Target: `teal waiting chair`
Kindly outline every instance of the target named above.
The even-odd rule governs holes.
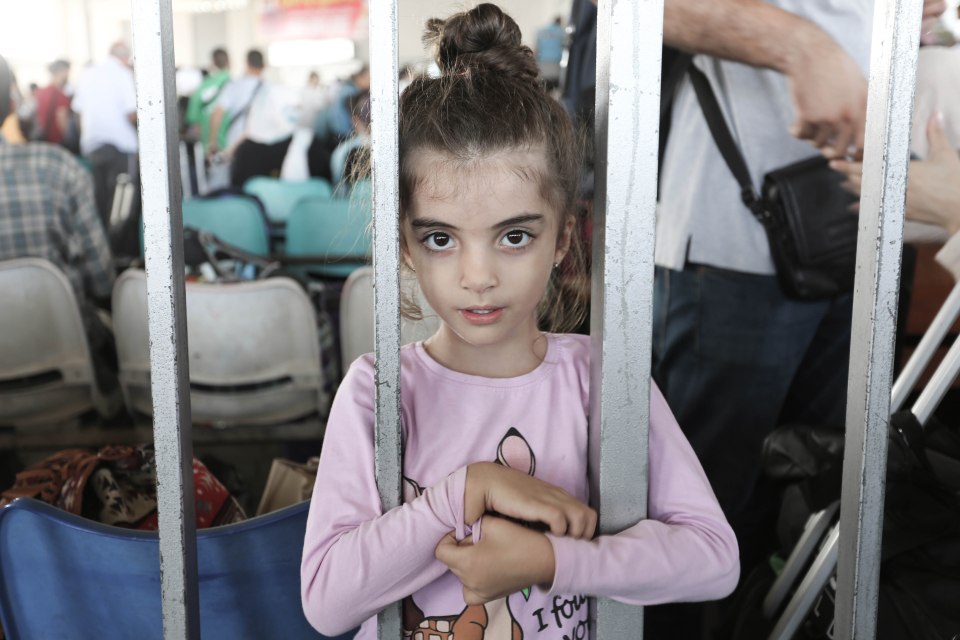
[[[158,640],[163,639],[158,534],[105,525],[69,513],[34,499],[18,499],[0,511],[0,619],[7,637],[13,640],[43,639]],[[307,622],[301,610],[299,570],[309,501],[239,523],[196,531],[201,636],[206,640],[323,639]],[[355,631],[336,638],[347,640]]]
[[[291,213],[298,202],[306,198],[315,198],[328,199],[332,197],[332,188],[328,181],[321,178],[313,178],[303,181],[286,181],[264,176],[255,176],[246,181],[243,187],[243,192],[257,197],[263,205],[268,219],[271,223],[282,224],[287,222]]]
[[[262,211],[254,199],[242,196],[230,195],[212,198],[194,198],[183,201],[183,227],[192,227],[210,232],[222,241],[256,255],[265,256],[270,253],[269,227]]]
[[[345,278],[356,269],[370,262],[372,249],[370,228],[371,218],[371,209],[363,199],[326,199],[310,198],[301,201],[294,207],[287,224],[286,255],[296,260],[298,270],[310,276]]]

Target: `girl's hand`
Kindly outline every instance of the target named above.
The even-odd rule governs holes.
[[[555,566],[552,546],[545,535],[500,518],[487,516],[483,518],[480,542],[474,544],[468,539],[458,543],[452,532],[440,540],[435,552],[436,558],[450,568],[463,585],[464,601],[469,605],[483,604],[534,585],[543,585],[546,589],[553,582]]]
[[[597,516],[595,511],[562,489],[519,471],[491,462],[469,464],[467,471],[464,504],[464,518],[466,523],[473,523],[490,510],[505,516],[527,521],[545,523],[554,535],[590,539],[596,530]]]

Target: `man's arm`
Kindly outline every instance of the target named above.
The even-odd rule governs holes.
[[[217,105],[210,115],[210,128],[207,135],[207,155],[212,155],[220,151],[220,128],[227,113],[223,107]]]
[[[70,115],[70,105],[69,100],[64,97],[63,100],[53,106],[54,110],[54,116],[55,122],[58,129],[61,133],[65,135],[69,127]]]
[[[849,148],[862,149],[866,109],[867,81],[858,65],[828,34],[812,22],[760,0],[718,0],[711,2],[696,0],[665,0],[664,42],[678,48],[778,71],[787,77],[796,117],[790,132],[801,139],[808,140],[829,156],[843,156]]]
[[[209,156],[219,151],[219,133],[223,119],[226,113],[224,108],[218,105],[213,109],[210,118],[208,133],[208,140],[206,141],[206,149]]]

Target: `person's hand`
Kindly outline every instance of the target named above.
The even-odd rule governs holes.
[[[811,32],[808,43],[798,49],[785,70],[796,117],[791,127],[791,134],[799,139],[808,141],[828,158],[841,158],[849,155],[859,157],[863,149],[867,98],[867,80],[856,62],[835,42],[823,32]]]
[[[843,188],[852,194],[859,197],[861,193],[863,163],[860,161],[852,161],[835,159],[830,162],[830,168],[842,174],[845,180],[842,184]],[[859,211],[859,201],[854,203],[850,207],[851,211]]]
[[[519,471],[491,462],[469,464],[467,471],[464,504],[464,518],[467,523],[474,522],[487,512],[492,511],[508,517],[546,524],[554,535],[576,538],[591,538],[595,531],[598,516],[594,510],[560,488]]]
[[[922,161],[912,161],[909,167],[906,206],[906,215],[908,219],[940,225],[953,235],[960,229],[960,158],[943,131],[939,114],[934,114],[927,123],[927,135],[929,144],[927,158]]]
[[[924,0],[923,6],[921,34],[929,32],[935,25],[942,14],[946,11],[947,5],[946,0]]]
[[[929,147],[927,158],[910,162],[906,198],[906,217],[915,221],[939,225],[952,234],[960,230],[960,157],[943,132],[939,114],[934,114],[927,123],[927,132]],[[844,187],[853,194],[860,195],[862,183],[862,163],[836,160],[830,163],[831,168],[845,174]]]
[[[438,544],[435,551],[436,558],[447,566],[463,585],[464,601],[469,605],[482,604],[535,585],[549,586],[554,580],[555,563],[552,545],[544,534],[500,518],[489,516],[483,518],[480,541],[475,545],[468,539],[458,543],[452,533],[445,536]]]
[[[829,158],[862,157],[865,129],[867,93],[867,80],[857,64],[834,40],[820,30],[810,30],[800,36],[803,40],[789,60],[784,72],[788,80],[795,116],[790,133],[799,139],[808,141]],[[922,32],[929,31],[946,9],[946,0],[924,0],[922,19]]]

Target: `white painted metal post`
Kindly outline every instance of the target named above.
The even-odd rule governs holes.
[[[157,483],[164,638],[171,639],[199,638],[199,608],[192,466],[192,453],[182,232],[181,193],[179,178],[171,0],[131,0],[137,95],[139,140],[147,285],[152,389],[154,410],[154,436],[157,464]]]
[[[376,456],[377,482],[383,509],[388,510],[401,504],[400,376],[399,233],[399,190],[398,96],[399,92],[397,0],[370,0],[369,13],[370,68],[371,74],[371,141],[372,147],[374,227],[374,261],[376,432]],[[401,635],[400,607],[398,602],[382,611],[378,618],[378,635],[381,640],[398,640]]]
[[[922,0],[883,0],[876,3],[870,75],[864,167],[853,318],[841,508],[836,611],[836,637],[850,640],[875,637],[878,596],[888,430],[907,172]]]
[[[663,0],[601,0],[598,7],[597,40],[596,143],[596,188],[593,232],[592,345],[590,444],[591,495],[600,515],[600,533],[617,533],[647,516],[647,474],[652,304],[663,13]],[[605,640],[634,640],[642,637],[643,609],[600,598],[591,606],[592,637]]]

